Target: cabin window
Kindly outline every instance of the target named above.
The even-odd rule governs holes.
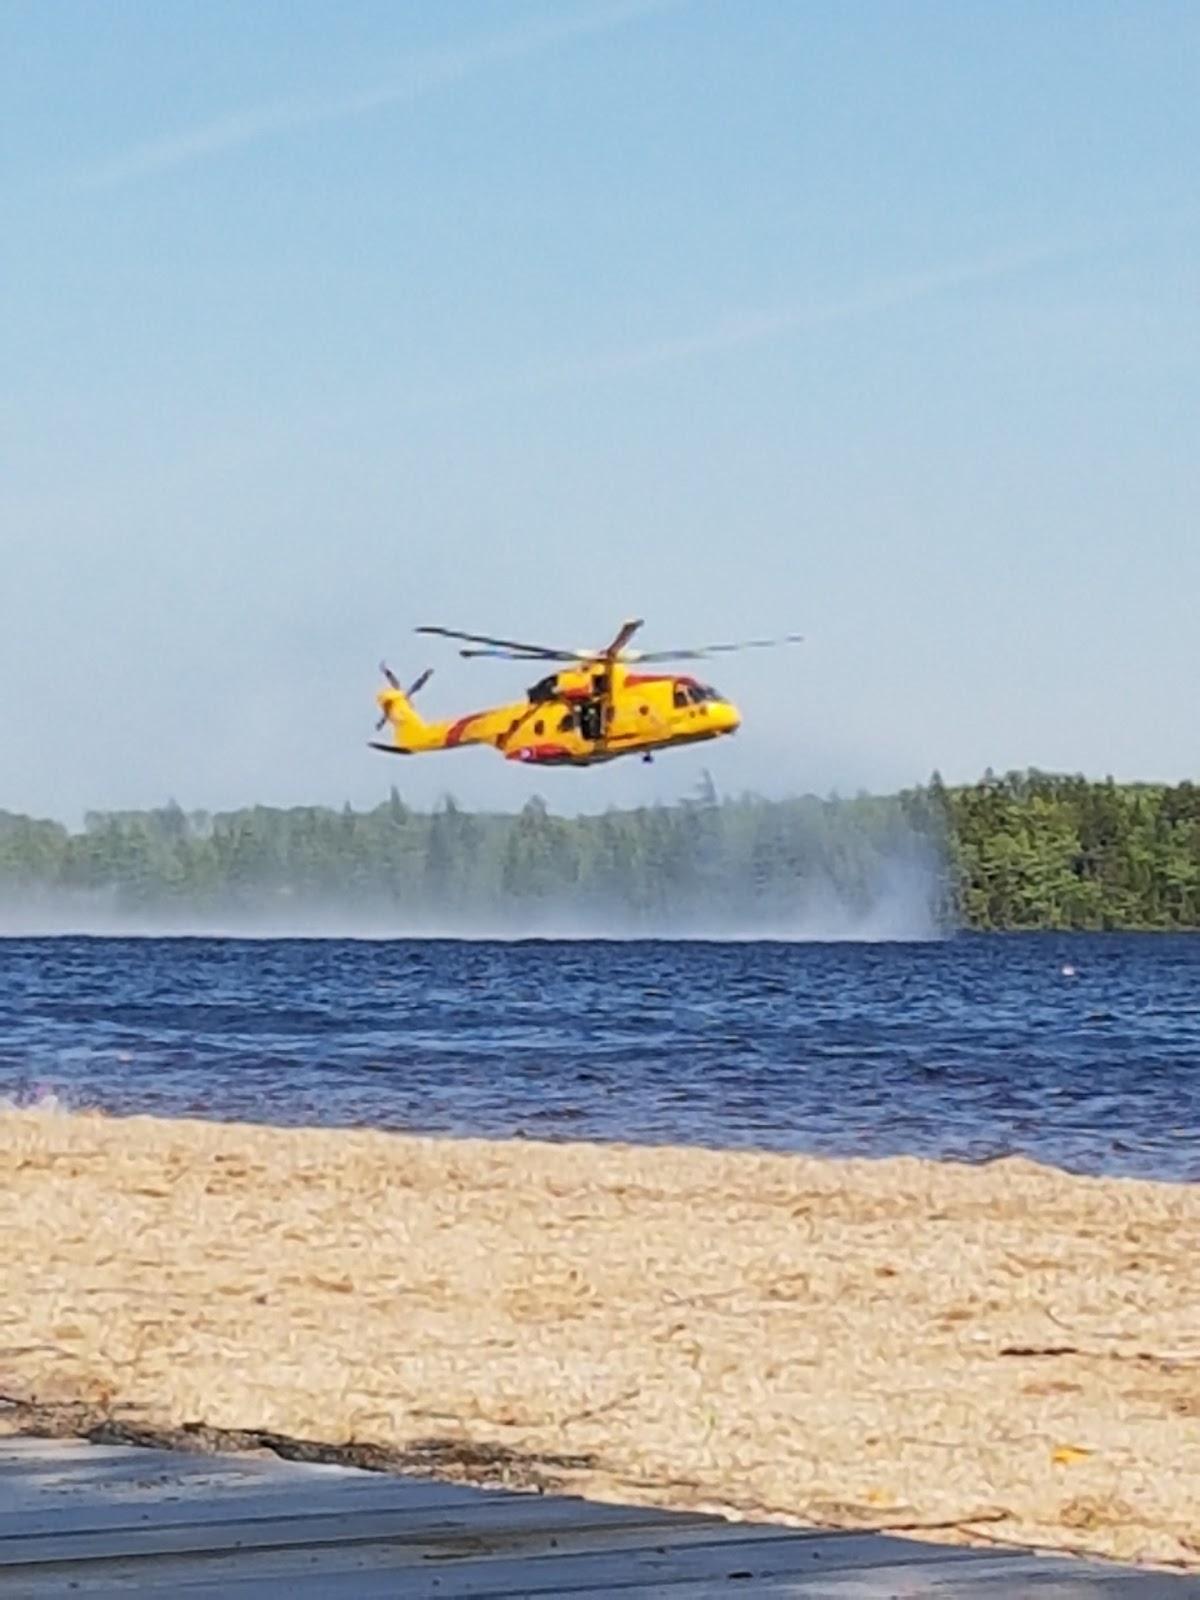
[[[676,708],[682,708],[688,704],[688,693],[686,687],[677,683],[673,690],[673,703]]]
[[[568,712],[561,720],[559,724],[559,731],[564,733],[572,730],[575,725],[575,720],[574,713]]]
[[[544,733],[545,725],[543,720],[540,719],[534,723],[534,734],[540,736]]]

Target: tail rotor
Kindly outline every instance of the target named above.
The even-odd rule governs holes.
[[[410,702],[427,683],[434,672],[432,667],[424,669],[406,690],[402,690],[399,679],[385,662],[380,662],[380,670],[391,690]],[[390,719],[390,703],[391,697],[387,697],[380,716],[375,726],[376,731],[382,730]]]

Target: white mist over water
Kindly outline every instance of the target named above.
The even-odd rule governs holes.
[[[560,897],[501,909],[413,910],[386,904],[347,905],[332,899],[264,894],[256,900],[202,913],[184,906],[144,909],[123,905],[117,889],[0,892],[0,939],[43,937],[387,940],[402,939],[615,941],[658,940],[681,942],[927,942],[946,932],[938,912],[939,864],[925,842],[913,839],[877,859],[866,885],[851,897],[827,871],[810,872],[784,905],[737,906],[705,903],[658,915],[637,915],[620,907],[592,904],[569,892]]]

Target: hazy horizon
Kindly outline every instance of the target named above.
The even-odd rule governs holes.
[[[541,800],[551,814],[567,817],[598,818],[610,810],[629,811],[645,806],[678,806],[696,802],[698,787],[695,781],[671,789],[661,784],[656,793],[623,801],[608,799],[589,805],[586,795],[570,790],[556,796],[551,784],[530,784],[526,792],[507,803],[467,807],[450,783],[421,801],[411,801],[400,783],[385,784],[374,796],[367,794],[358,799],[318,800],[299,797],[277,803],[249,798],[216,808],[188,804],[185,797],[172,793],[150,803],[118,807],[76,806],[70,813],[17,811],[0,797],[0,814],[62,825],[73,833],[84,832],[88,816],[148,815],[177,806],[187,818],[229,816],[258,809],[339,811],[348,806],[357,813],[366,813],[389,804],[394,791],[409,811],[428,816],[450,803],[472,815],[514,818],[530,800]],[[962,780],[949,779],[940,768],[893,788],[834,785],[825,790],[738,787],[723,790],[713,781],[713,796],[717,804],[762,800],[773,802],[804,801],[835,803],[866,799],[886,800],[928,786],[935,774],[949,787],[970,787],[985,781],[989,769],[995,778],[1003,778],[1010,772],[1039,772],[1047,776],[1080,777],[1090,782],[1152,787],[1172,785],[1156,778],[1120,778],[1111,773],[1082,773],[1059,768],[1016,767],[1001,771],[993,766]],[[698,778],[713,780],[711,767],[701,766]],[[557,783],[565,780],[559,769],[551,769]],[[586,783],[587,771],[574,773]],[[1193,781],[1186,774],[1179,782]]]

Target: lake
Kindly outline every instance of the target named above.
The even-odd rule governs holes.
[[[1200,1179],[1200,938],[1145,935],[987,935],[916,943],[522,942],[60,938],[0,940],[0,1097],[21,1104],[52,1097],[69,1107],[292,1124],[363,1125],[430,1133],[695,1144],[861,1156],[908,1154],[979,1161],[1015,1152],[1078,1172]]]

